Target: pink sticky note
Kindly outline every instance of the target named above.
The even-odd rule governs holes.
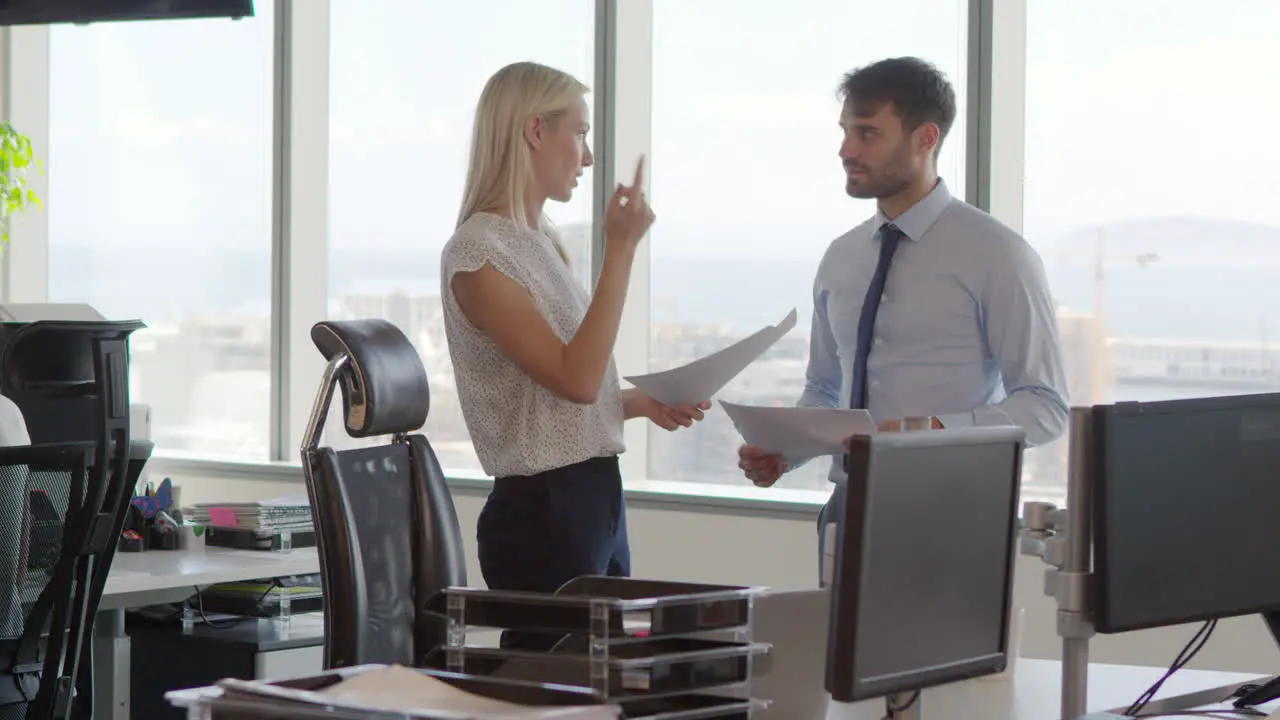
[[[209,508],[209,514],[210,522],[213,526],[224,527],[236,527],[238,524],[236,516],[233,510],[226,508]]]

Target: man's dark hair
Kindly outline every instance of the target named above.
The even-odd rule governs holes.
[[[883,60],[847,73],[840,86],[839,95],[844,102],[851,102],[868,113],[877,111],[884,103],[891,103],[905,130],[910,133],[927,121],[937,124],[940,131],[935,157],[953,124],[957,113],[955,92],[945,75],[930,63],[915,57],[903,57]]]

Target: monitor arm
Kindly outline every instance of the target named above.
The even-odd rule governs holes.
[[[1087,705],[1087,676],[1090,640],[1095,633],[1088,611],[1090,577],[1092,568],[1091,485],[1088,469],[1091,457],[1092,407],[1071,408],[1069,423],[1069,448],[1067,508],[1062,510],[1050,503],[1031,502],[1024,504],[1022,527],[1019,532],[1021,554],[1039,557],[1050,566],[1044,576],[1044,592],[1057,602],[1057,631],[1062,640],[1061,718],[1074,718],[1085,715]]]
[[[885,720],[923,720],[922,704],[923,700],[923,691],[916,691],[887,696],[885,700],[886,711]]]
[[[1050,566],[1044,577],[1044,593],[1055,600],[1057,607],[1057,633],[1062,639],[1062,718],[1074,718],[1086,714],[1088,643],[1096,632],[1086,612],[1090,574],[1090,537],[1086,530],[1072,533],[1071,524],[1076,518],[1066,509],[1060,509],[1052,503],[1031,502],[1024,504],[1022,526],[1020,530],[1020,552],[1025,555],[1038,557]]]

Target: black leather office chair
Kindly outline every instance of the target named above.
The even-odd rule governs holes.
[[[329,669],[367,663],[397,663],[415,667],[432,648],[445,643],[444,619],[421,610],[423,603],[443,587],[466,585],[463,546],[455,509],[436,456],[425,436],[414,433],[427,421],[430,392],[425,371],[415,348],[397,327],[382,319],[319,322],[312,329],[312,339],[328,362],[302,447],[302,460],[316,531],[325,601],[325,666]],[[340,451],[318,445],[336,384],[341,388],[346,432],[356,438],[392,435],[388,444]]]

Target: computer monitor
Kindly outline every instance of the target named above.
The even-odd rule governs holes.
[[[848,702],[898,694],[1002,671],[1006,667],[1024,432],[1020,427],[1005,426],[880,434],[854,438],[849,455],[849,473],[844,520],[838,531],[827,650],[826,688],[835,701]]]
[[[1280,610],[1280,505],[1280,393],[1153,402],[1124,402],[1092,408],[1090,479],[1093,498],[1094,577],[1092,622],[1097,632],[1113,633]]]

